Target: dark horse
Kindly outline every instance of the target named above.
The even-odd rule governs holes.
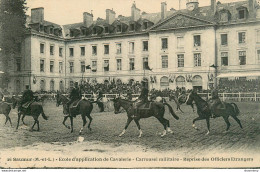
[[[23,115],[22,119],[22,121],[25,116],[32,116],[34,119],[34,123],[32,127],[31,126],[31,130],[32,132],[35,125],[36,123],[37,125],[37,131],[41,130],[40,129],[39,126],[39,122],[38,118],[40,114],[41,114],[44,119],[47,120],[48,120],[48,118],[45,114],[43,110],[42,104],[37,102],[33,102],[28,108],[25,108],[21,106],[18,107],[18,120],[16,129],[18,129],[21,115]],[[13,104],[13,108],[15,108],[18,103],[19,105],[19,102],[18,101],[14,101]]]
[[[12,124],[11,120],[9,116],[9,114],[11,110],[11,106],[6,102],[0,102],[0,114],[4,114],[6,118],[5,124],[6,126],[6,124],[9,120],[11,127],[12,125]]]
[[[92,117],[90,115],[93,109],[93,104],[89,101],[84,99],[79,102],[77,108],[69,108],[67,107],[67,103],[69,100],[67,97],[59,93],[57,93],[56,102],[56,106],[58,107],[61,103],[63,106],[63,112],[65,116],[64,117],[63,124],[66,128],[71,129],[71,132],[73,132],[73,115],[76,115],[74,116],[81,114],[81,115],[83,122],[83,127],[81,128],[79,133],[81,134],[83,130],[83,129],[87,122],[86,120],[86,116],[87,116],[89,120],[88,129],[91,130],[91,128],[90,126],[92,121]],[[71,123],[71,127],[67,126],[65,123],[65,122],[69,116]]]
[[[209,134],[210,130],[210,126],[211,110],[210,110],[208,102],[202,99],[195,91],[191,91],[188,96],[186,101],[187,105],[191,105],[193,101],[194,101],[197,107],[197,112],[199,116],[193,120],[193,128],[198,129],[195,125],[195,123],[197,120],[201,120],[205,119],[207,123],[207,125],[208,131],[206,135]],[[237,116],[240,112],[236,104],[234,103],[229,103],[223,102],[225,105],[225,109],[222,109],[216,108],[215,113],[216,116],[218,117],[222,116],[227,126],[226,131],[228,131],[231,125],[228,119],[230,115],[233,119],[237,120],[236,121],[242,129],[242,126],[240,121],[237,117]]]
[[[132,120],[134,120],[139,130],[139,137],[143,136],[142,135],[142,131],[140,127],[139,120],[142,118],[148,118],[152,116],[153,116],[158,119],[163,126],[164,126],[164,130],[161,136],[163,136],[162,137],[166,135],[166,132],[173,133],[171,129],[170,130],[169,120],[165,119],[164,117],[165,109],[164,105],[168,106],[170,112],[173,117],[178,120],[179,118],[174,112],[171,106],[167,103],[166,102],[162,103],[155,102],[151,102],[150,108],[144,109],[138,109],[137,112],[133,105],[134,102],[127,100],[119,98],[116,98],[112,101],[114,101],[114,105],[115,113],[116,115],[119,111],[121,106],[122,107],[126,110],[128,119],[127,118],[127,122],[123,131],[119,136],[122,136],[125,132]]]

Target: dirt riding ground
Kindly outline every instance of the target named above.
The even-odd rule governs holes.
[[[229,118],[231,125],[229,132],[225,133],[226,125],[223,118],[210,119],[211,131],[209,135],[205,135],[207,131],[205,120],[195,122],[199,130],[192,129],[192,120],[198,116],[190,107],[185,105],[181,106],[184,113],[176,112],[181,119],[175,120],[166,109],[165,118],[170,120],[170,125],[174,133],[161,138],[160,134],[163,130],[162,126],[156,118],[141,119],[140,123],[143,133],[142,138],[138,138],[139,133],[135,123],[131,123],[124,136],[118,137],[123,129],[127,119],[126,113],[114,114],[112,104],[110,101],[110,110],[106,109],[106,112],[99,113],[96,104],[91,115],[93,118],[91,131],[84,127],[82,138],[84,142],[76,142],[79,138],[79,131],[82,125],[81,117],[74,118],[74,133],[70,133],[69,129],[62,125],[63,115],[61,106],[57,108],[54,102],[48,102],[44,103],[45,114],[50,118],[46,122],[40,115],[40,132],[31,132],[29,130],[33,123],[32,117],[25,117],[26,126],[20,125],[17,132],[15,128],[17,123],[17,110],[12,110],[10,116],[14,126],[12,128],[9,123],[4,127],[5,116],[0,114],[0,158],[0,167],[12,167],[18,165],[13,162],[8,162],[4,157],[11,158],[15,156],[22,157],[43,157],[47,158],[51,157],[51,161],[46,165],[46,161],[40,163],[26,162],[20,162],[19,167],[42,167],[46,166],[55,167],[121,167],[121,168],[134,167],[199,167],[203,166],[208,167],[234,167],[232,166],[245,167],[250,166],[255,167],[259,167],[260,139],[260,104],[253,102],[243,102],[237,103],[241,112],[238,117],[243,125],[242,130],[233,118]],[[130,157],[130,161],[122,161],[109,159],[110,163],[101,162],[96,159],[87,164],[80,162],[71,163],[72,160],[58,159],[65,156],[68,157],[112,157]],[[214,156],[221,157],[249,158],[247,160],[239,161],[227,161],[221,160],[216,164]],[[158,160],[137,159],[142,158],[169,157],[173,158],[159,163]],[[196,157],[202,157],[211,159],[204,163],[198,160],[196,162]],[[170,102],[174,109],[176,111],[176,105]],[[173,156],[180,159],[174,160]],[[66,123],[70,124],[69,118]]]

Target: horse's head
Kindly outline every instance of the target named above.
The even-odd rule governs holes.
[[[115,109],[114,113],[117,114],[118,114],[121,106],[120,99],[118,96],[117,98],[115,98],[113,99],[114,105],[114,109]]]
[[[188,95],[187,97],[186,104],[188,105],[192,105],[193,100],[194,102],[194,97],[196,93],[193,89]]]

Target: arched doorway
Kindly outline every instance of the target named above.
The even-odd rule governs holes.
[[[40,81],[40,91],[45,91],[45,80],[43,79],[41,80]]]
[[[160,85],[161,89],[165,89],[169,88],[169,78],[165,76],[164,76],[162,77],[161,77],[160,81]]]
[[[50,91],[54,91],[54,80],[51,80],[50,83]]]
[[[185,87],[185,78],[182,76],[178,76],[176,79],[176,86],[180,88]]]
[[[59,83],[59,90],[63,92],[64,90],[64,85],[62,79]]]
[[[20,80],[16,80],[16,84],[15,91],[16,93],[20,93],[21,91],[21,87]]]
[[[195,75],[192,80],[192,83],[193,89],[202,90],[202,77],[198,75]]]

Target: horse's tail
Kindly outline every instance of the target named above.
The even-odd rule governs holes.
[[[40,106],[41,107],[41,111],[42,117],[46,120],[48,120],[48,118],[45,114],[43,110],[43,108],[44,107]]]
[[[163,104],[168,106],[170,112],[173,117],[177,120],[180,118],[175,114],[175,113],[170,105],[166,102],[163,103]]]
[[[230,103],[232,106],[237,117],[238,114],[239,116],[240,111],[238,107],[235,103]]]

